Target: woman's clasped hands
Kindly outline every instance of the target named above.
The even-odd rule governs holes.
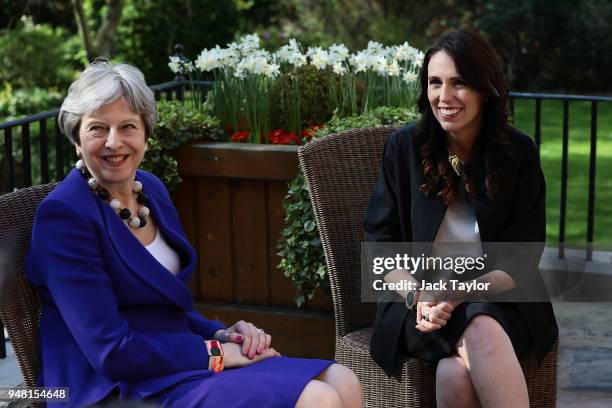
[[[461,301],[426,301],[417,303],[416,318],[416,329],[423,333],[429,333],[441,329],[451,317],[452,312]]]
[[[270,346],[272,340],[271,336],[251,323],[240,320],[230,327],[226,329],[219,330],[215,333],[214,338],[225,344],[223,346],[226,367],[230,368],[245,366],[258,361],[271,357],[281,356],[275,349]]]

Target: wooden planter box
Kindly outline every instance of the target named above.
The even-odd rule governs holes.
[[[244,319],[266,329],[273,337],[273,343],[285,355],[326,358],[333,358],[334,328],[331,300],[321,292],[309,304],[307,310],[298,309],[293,299],[298,295],[290,280],[277,267],[280,261],[276,247],[284,222],[284,211],[282,201],[287,192],[287,183],[295,178],[298,169],[297,146],[255,145],[228,143],[199,143],[177,150],[176,156],[183,181],[173,196],[185,231],[198,254],[198,266],[190,285],[199,309],[209,318],[217,318],[228,324]]]

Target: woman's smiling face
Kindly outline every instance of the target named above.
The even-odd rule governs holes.
[[[439,51],[431,56],[427,69],[428,82],[427,93],[430,105],[434,115],[444,130],[455,139],[469,139],[478,136],[482,122],[482,116],[483,97],[481,93],[473,89],[460,75],[451,56],[444,51]]]
[[[140,114],[132,112],[128,103],[124,98],[120,98],[82,118],[79,134],[79,144],[76,151],[81,151],[84,161],[92,175],[104,186],[130,186],[135,177],[135,173],[144,156],[146,143],[144,122]]]

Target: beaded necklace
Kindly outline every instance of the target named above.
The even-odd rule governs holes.
[[[131,228],[142,228],[146,226],[150,211],[148,207],[150,200],[148,196],[143,191],[143,187],[140,181],[135,180],[132,188],[132,192],[137,193],[137,203],[143,206],[138,211],[138,215],[133,216],[130,209],[122,206],[119,200],[112,197],[109,191],[102,187],[99,183],[90,173],[82,159],[79,159],[76,164],[77,169],[87,182],[93,193],[97,195],[99,199],[109,204],[111,208],[115,211],[122,220],[128,223]]]

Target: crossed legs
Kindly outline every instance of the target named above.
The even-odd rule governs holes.
[[[456,353],[442,360],[438,364],[436,376],[436,392],[437,404],[439,408],[454,407],[529,407],[529,401],[526,383],[519,363],[510,340],[503,328],[496,320],[489,316],[479,315],[470,322],[456,345]]]
[[[334,408],[354,408],[363,406],[363,401],[361,385],[355,374],[348,368],[339,364],[333,364],[324,371],[315,379],[310,381],[305,387],[296,404],[296,408],[309,407]]]

